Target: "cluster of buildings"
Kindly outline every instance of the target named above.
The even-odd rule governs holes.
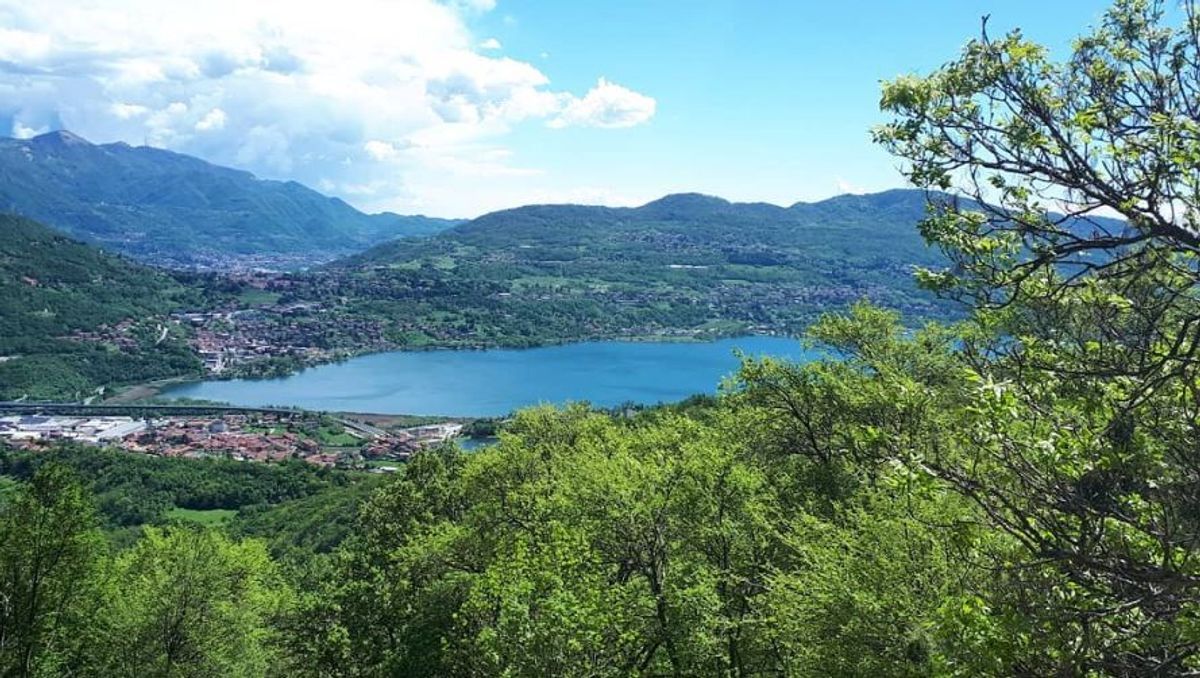
[[[173,314],[174,321],[193,327],[191,344],[203,362],[206,371],[212,374],[221,374],[234,365],[277,356],[297,356],[312,360],[319,359],[321,351],[303,342],[298,346],[294,337],[288,337],[293,341],[282,341],[270,330],[276,327],[276,323],[270,321],[264,312],[257,310],[187,312]]]
[[[376,437],[365,444],[362,450],[362,457],[370,459],[381,459],[404,460],[422,448],[439,444],[461,435],[464,427],[461,423],[448,422],[407,428]]]
[[[464,428],[462,424],[455,422],[444,422],[401,429],[397,435],[406,437],[422,445],[437,444],[451,439],[461,434]]]
[[[115,443],[146,430],[148,422],[127,417],[77,417],[30,415],[0,416],[0,439],[13,443],[49,441],[72,441],[95,444],[106,444]]]
[[[22,448],[35,449],[51,444],[68,441],[115,447],[131,452],[167,457],[192,458],[217,457],[250,462],[279,462],[296,459],[320,466],[360,467],[365,460],[404,460],[423,447],[440,443],[462,434],[463,424],[443,423],[390,431],[359,425],[348,425],[343,429],[356,441],[355,445],[334,447],[322,445],[317,434],[321,423],[303,414],[248,414],[216,416],[168,416],[144,419],[121,416],[73,416],[17,415],[0,417],[0,441]]]
[[[339,456],[324,454],[316,441],[292,431],[250,427],[246,416],[234,416],[222,418],[171,417],[148,419],[115,416],[89,417],[27,415],[0,417],[0,440],[20,447],[35,448],[47,444],[68,441],[118,447],[127,451],[161,456],[194,458],[219,456],[243,461],[278,462],[290,459],[303,459],[319,465],[335,465]]]
[[[323,466],[334,465],[338,460],[336,455],[327,459],[316,441],[289,430],[265,429],[250,425],[247,416],[235,415],[224,418],[173,418],[157,420],[145,430],[123,440],[120,446],[129,451],[160,456],[193,458],[219,456],[241,461],[278,462],[299,458]]]
[[[129,318],[114,325],[102,325],[91,331],[77,330],[68,336],[71,340],[87,343],[103,343],[110,344],[125,352],[135,351],[138,347],[138,341],[134,333],[137,323]]]
[[[291,254],[285,253],[231,254],[225,252],[164,250],[146,252],[155,260],[173,268],[203,272],[216,272],[228,275],[232,278],[254,279],[270,275],[275,271],[304,269],[326,263],[336,255],[324,253],[318,255],[302,253]]]
[[[245,365],[271,358],[287,357],[308,364],[328,361],[348,352],[386,348],[391,345],[384,339],[381,323],[375,320],[339,317],[315,302],[294,302],[253,309],[175,313],[172,320],[192,328],[190,343],[199,355],[209,373],[220,374],[237,365]],[[341,346],[335,336],[354,336],[354,345]]]

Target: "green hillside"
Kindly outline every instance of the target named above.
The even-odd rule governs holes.
[[[927,216],[926,191],[894,190],[868,195],[847,195],[784,207],[761,203],[737,203],[698,194],[671,195],[634,209],[573,205],[534,205],[487,214],[431,238],[390,242],[336,263],[289,286],[288,294],[328,300],[345,297],[358,315],[386,318],[398,343],[466,346],[527,345],[584,338],[629,337],[708,337],[746,332],[799,333],[823,313],[845,309],[861,299],[902,313],[908,322],[959,317],[963,307],[937,298],[916,284],[914,268],[946,266],[942,252],[925,244],[916,225]],[[1113,220],[1093,219],[1077,225],[1086,231],[1101,223],[1118,232],[1125,224]]]
[[[33,221],[10,215],[0,215],[0,348],[0,398],[84,396],[102,384],[134,382],[193,371],[199,368],[193,355],[174,330],[164,335],[157,320],[190,297],[191,292],[164,274],[73,240]],[[77,332],[94,333],[104,326],[106,336],[89,342],[70,338]]]
[[[697,194],[671,195],[638,208],[611,208],[576,205],[535,205],[492,213],[456,227],[431,240],[388,242],[348,261],[368,265],[396,265],[446,256],[462,263],[478,262],[490,273],[503,277],[506,265],[524,272],[564,272],[601,275],[607,279],[679,278],[680,266],[692,267],[689,276],[719,280],[747,273],[738,267],[787,269],[797,271],[797,278],[817,281],[829,274],[844,275],[847,282],[869,283],[873,277],[869,272],[884,273],[915,263],[935,263],[939,256],[927,247],[914,227],[925,214],[925,194],[918,191],[895,190],[868,196],[845,195],[814,204],[799,203],[789,208],[766,204],[740,204]]]
[[[941,254],[925,245],[915,227],[926,211],[923,192],[894,191],[866,196],[842,196],[819,203],[782,207],[765,204],[739,204],[696,194],[672,195],[635,209],[567,205],[530,206],[488,214],[431,238],[390,242],[290,282],[286,293],[300,299],[351,299],[350,314],[386,319],[395,340],[402,345],[526,345],[584,338],[665,336],[704,337],[742,332],[799,332],[821,313],[845,307],[864,298],[915,318],[944,317],[956,312],[914,285],[912,267],[942,264]]]
[[[70,235],[157,264],[220,266],[235,261],[293,264],[310,263],[356,252],[393,238],[431,234],[456,223],[448,220],[390,214],[365,215],[339,199],[326,197],[297,183],[261,180],[247,172],[216,166],[193,157],[148,147],[134,147],[121,143],[96,145],[66,131],[49,133],[29,140],[0,139],[0,211],[22,214],[62,230]]]

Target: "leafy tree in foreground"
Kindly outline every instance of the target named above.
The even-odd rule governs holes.
[[[885,85],[881,106],[895,118],[876,132],[878,141],[907,162],[907,175],[919,186],[962,193],[970,200],[939,199],[921,229],[952,258],[952,268],[923,273],[925,284],[971,304],[976,312],[963,340],[965,400],[938,439],[909,453],[907,461],[972,499],[993,526],[1020,546],[1016,552],[995,553],[996,577],[976,618],[979,626],[1007,619],[1014,625],[1002,672],[1035,673],[1182,674],[1200,671],[1200,387],[1197,373],[1200,332],[1200,19],[1191,1],[1178,10],[1153,0],[1119,0],[1094,32],[1076,41],[1070,58],[1060,63],[1016,32],[996,40],[985,33],[966,47],[961,57],[926,77],[904,77]],[[1123,215],[1127,225],[1115,229],[1091,218],[1100,209]]]
[[[232,542],[217,531],[177,527],[161,530],[147,527],[133,548],[111,556],[90,498],[68,466],[47,461],[5,501],[0,516],[0,674],[7,676],[128,676],[265,675],[284,663],[279,653],[278,622],[291,606],[292,595],[261,542]]]
[[[66,467],[48,464],[6,505],[0,518],[0,673],[13,676],[60,675],[78,671],[86,665],[81,656],[94,635],[89,620],[98,608],[98,574],[105,543],[96,527],[94,511],[78,482]]]
[[[134,547],[116,559],[112,573],[112,591],[103,614],[108,630],[109,664],[102,673],[107,675],[212,676],[261,676],[278,661],[273,623],[287,608],[290,594],[261,542],[233,543],[215,530],[179,528],[164,531],[149,527]]]
[[[786,453],[777,440],[762,434],[764,418],[775,414],[752,403],[733,400],[691,418],[663,409],[622,421],[582,409],[524,411],[506,428],[498,445],[470,455],[454,451],[419,453],[399,480],[380,491],[363,511],[359,530],[343,552],[320,598],[301,614],[302,637],[322,639],[299,647],[301,668],[323,675],[601,676],[656,675],[925,675],[932,667],[931,639],[924,630],[937,616],[941,602],[956,592],[951,555],[922,521],[947,522],[958,507],[932,492],[923,498],[897,491],[904,474],[885,469],[874,475],[889,481],[873,488],[867,474],[846,468],[836,496],[827,494],[828,462]]]

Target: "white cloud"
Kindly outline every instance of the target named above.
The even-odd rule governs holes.
[[[213,108],[193,127],[199,132],[217,131],[223,129],[226,123],[227,117],[226,113],[220,108]]]
[[[18,121],[13,121],[11,133],[14,138],[23,139],[31,138],[49,131],[49,127],[43,127],[37,128],[29,127]]]
[[[655,99],[608,81],[602,77],[595,86],[581,99],[572,99],[563,109],[560,114],[548,123],[553,127],[583,126],[609,128],[630,127],[647,122],[654,115],[656,108]]]
[[[120,140],[169,148],[271,177],[295,179],[314,186],[353,187],[342,195],[372,196],[354,202],[368,208],[401,208],[421,201],[435,213],[464,214],[478,211],[455,180],[486,176],[533,176],[538,169],[515,166],[503,143],[516,125],[540,121],[556,126],[624,127],[645,122],[653,115],[655,100],[604,80],[582,97],[554,88],[546,74],[531,63],[478,51],[499,48],[499,41],[472,36],[467,18],[494,9],[495,0],[344,0],[338,3],[296,3],[289,0],[214,0],[204,3],[147,0],[0,0],[0,124],[23,136],[63,127],[97,142]],[[453,188],[443,202],[425,200],[414,187],[429,187],[435,177]]]
[[[472,12],[481,13],[490,11],[495,8],[496,0],[451,0],[450,4],[457,9]]]
[[[370,140],[364,144],[364,149],[368,155],[375,160],[387,160],[397,157],[398,151],[394,145],[380,140]]]
[[[112,103],[111,109],[112,113],[120,120],[128,120],[146,115],[150,111],[147,107],[135,104],[121,103]]]
[[[0,28],[0,60],[17,63],[44,58],[51,49],[51,40],[49,36],[28,31]]]
[[[841,177],[836,177],[835,184],[839,195],[844,194],[860,195],[868,192],[866,188],[860,185],[849,182]]]

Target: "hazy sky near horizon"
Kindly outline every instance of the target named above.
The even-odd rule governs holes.
[[[926,0],[910,2],[787,2],[764,0],[564,2],[560,0],[342,0],[338,2],[119,0],[0,0],[0,134],[22,137],[65,128],[94,141],[155,145],[278,179],[294,179],[365,209],[461,217],[538,201],[636,205],[672,192],[697,191],[737,200],[784,204],[904,185],[893,160],[870,143],[869,129],[883,120],[877,109],[880,81],[908,72],[925,72],[954,57],[988,13],[993,33],[1015,27],[1060,52],[1098,20],[1108,3],[1079,0]]]

